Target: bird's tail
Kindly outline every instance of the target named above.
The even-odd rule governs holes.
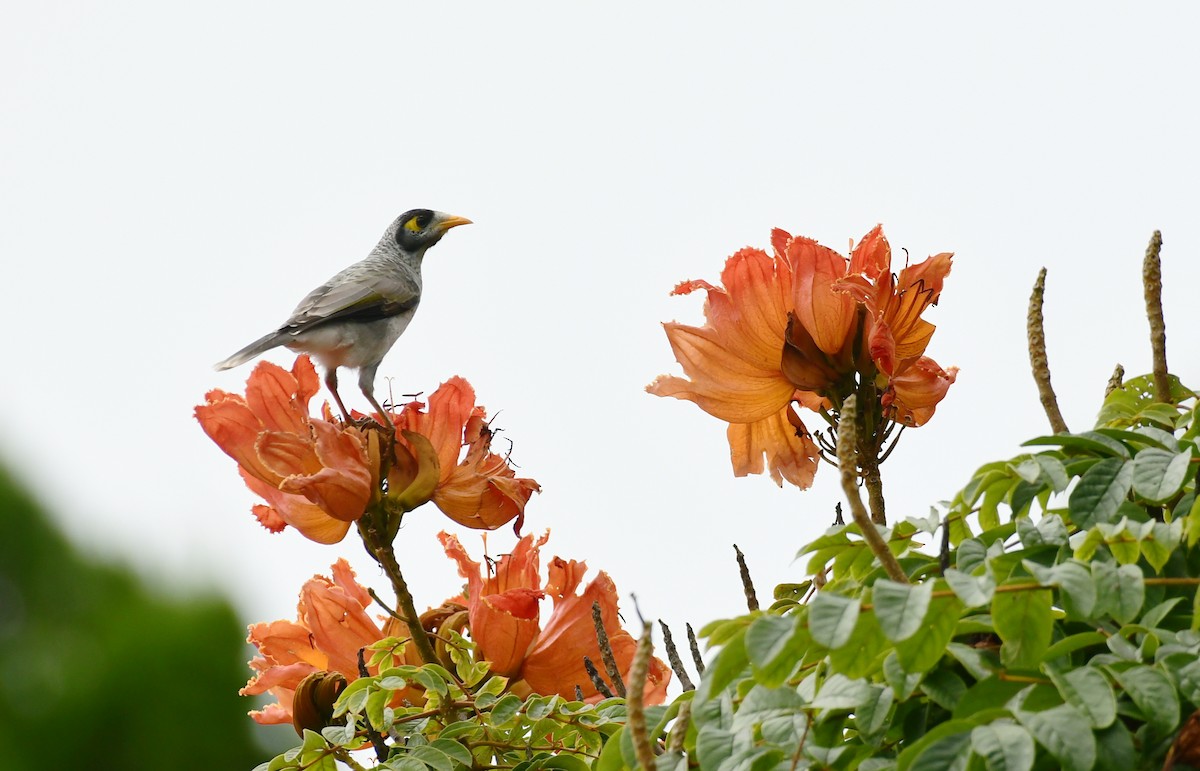
[[[240,365],[270,349],[276,347],[284,342],[285,336],[276,331],[268,334],[248,345],[224,360],[214,365],[214,369],[219,371],[229,369]]]

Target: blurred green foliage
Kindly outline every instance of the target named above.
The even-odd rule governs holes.
[[[81,555],[53,525],[41,508],[0,468],[0,768],[10,771],[39,768],[139,769],[251,769],[264,750],[254,744],[247,700],[236,694],[248,676],[243,628],[228,602],[212,596],[183,599],[157,594],[128,569],[100,564]]]

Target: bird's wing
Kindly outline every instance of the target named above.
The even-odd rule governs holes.
[[[400,314],[416,307],[420,298],[420,286],[416,278],[405,272],[370,264],[359,264],[350,267],[314,290],[301,301],[283,327],[286,331],[295,332],[333,320],[372,321]]]

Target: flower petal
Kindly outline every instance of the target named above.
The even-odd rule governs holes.
[[[848,267],[846,259],[836,252],[808,238],[796,237],[788,244],[788,256],[793,269],[794,297],[793,312],[808,331],[820,349],[827,354],[833,355],[843,350],[854,327],[855,302],[843,292],[834,292],[834,283],[846,276]]]
[[[900,373],[889,380],[890,399],[885,398],[884,406],[889,408],[893,420],[904,425],[923,426],[933,415],[937,405],[945,396],[951,384],[955,383],[958,367],[943,369],[931,358],[923,356],[900,369]]]
[[[730,424],[727,433],[735,475],[760,474],[764,472],[764,455],[766,459],[765,467],[776,484],[782,486],[783,479],[803,490],[811,486],[817,467],[819,451],[790,405],[771,417],[749,424]]]

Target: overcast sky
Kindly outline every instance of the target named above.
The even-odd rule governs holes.
[[[299,584],[343,555],[381,592],[388,587],[356,541],[319,547],[290,530],[274,537],[256,525],[233,463],[201,433],[191,414],[209,388],[241,389],[251,366],[216,374],[210,365],[279,324],[307,291],[366,253],[398,212],[424,206],[472,218],[428,254],[421,310],[380,369],[379,393],[428,392],[456,373],[473,383],[521,468],[545,487],[527,508],[527,532],[554,531],[547,550],[608,570],[649,616],[697,625],[744,609],[731,543],[744,549],[763,597],[775,583],[803,579],[794,552],[828,525],[840,491],[828,466],[807,493],[731,474],[723,424],[687,403],[650,397],[642,388],[660,373],[677,373],[660,321],[701,322],[701,298],[667,296],[680,279],[717,279],[725,258],[744,245],[767,247],[772,226],[811,236],[839,250],[881,221],[897,255],[955,251],[928,354],[962,372],[929,426],[908,433],[882,470],[891,516],[921,515],[960,488],[979,464],[1018,453],[1020,441],[1048,431],[1027,366],[1023,316],[1036,270],[1049,268],[1046,315],[1051,367],[1072,430],[1089,429],[1115,362],[1138,374],[1150,369],[1139,265],[1152,230],[1162,229],[1169,364],[1187,383],[1200,384],[1196,299],[1200,278],[1197,22],[1194,4],[1010,4],[1002,15],[962,2],[855,9],[843,4],[181,3],[6,3],[0,41],[0,246],[4,259],[5,378],[0,409],[0,453],[87,551],[128,561],[169,588],[218,586],[233,594],[246,621],[292,616]],[[409,516],[398,544],[419,605],[439,603],[462,583],[433,536],[448,527],[478,556],[482,543],[428,506]],[[512,546],[507,529],[488,538],[493,555]],[[266,357],[290,365],[283,349]]]

